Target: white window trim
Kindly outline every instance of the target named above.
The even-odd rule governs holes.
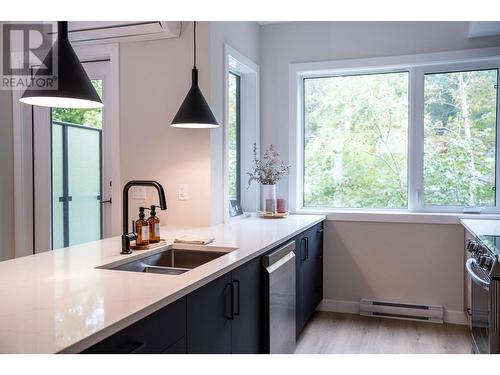
[[[223,196],[224,222],[227,222],[239,219],[241,215],[233,218],[229,217],[229,175],[228,160],[229,146],[228,141],[229,127],[228,128],[229,119],[228,76],[230,72],[240,76],[240,96],[241,104],[245,101],[245,105],[240,106],[241,138],[243,143],[245,139],[244,131],[248,126],[255,130],[255,139],[258,150],[260,146],[260,89],[259,85],[260,81],[260,69],[258,65],[250,59],[229,45],[224,43],[224,118],[223,141],[223,179],[224,177]],[[241,154],[241,181],[245,182],[245,173],[249,168],[249,155]],[[248,195],[252,194],[252,197],[258,205],[259,199],[259,191],[254,185],[253,189],[244,193]],[[244,195],[243,190],[246,187],[242,186],[242,196]]]
[[[500,189],[496,190],[496,208],[486,209],[480,214],[465,214],[456,207],[423,207],[422,187],[423,155],[423,119],[419,117],[423,107],[423,75],[430,70],[434,72],[441,70],[476,68],[498,68],[500,73],[500,47],[490,48],[387,57],[289,64],[289,132],[290,136],[289,161],[296,167],[291,170],[289,181],[289,202],[291,211],[298,213],[326,213],[329,220],[436,223],[457,224],[460,218],[499,218],[500,196]],[[303,99],[302,80],[306,77],[311,77],[368,73],[396,72],[394,71],[409,71],[409,96],[408,163],[408,208],[399,210],[389,209],[356,209],[310,208],[302,206],[303,189],[302,182],[303,178],[302,159],[303,142],[302,131],[303,112],[302,103]],[[497,155],[496,172],[496,186],[500,186],[500,155]],[[497,149],[500,154],[500,136],[497,136]],[[497,134],[500,134],[498,116],[497,112]],[[500,95],[497,95],[498,107],[500,109]]]

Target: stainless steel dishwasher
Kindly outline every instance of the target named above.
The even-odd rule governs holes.
[[[286,354],[293,353],[295,349],[295,329],[296,325],[295,300],[295,257],[294,253],[295,247],[295,241],[291,241],[274,251],[264,256],[262,261],[266,271],[266,293],[267,297],[265,302],[266,314],[265,318],[266,334],[266,340],[265,351],[272,354]]]

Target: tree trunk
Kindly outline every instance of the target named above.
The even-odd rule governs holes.
[[[474,157],[472,144],[471,125],[469,114],[468,102],[466,92],[466,84],[464,80],[464,76],[461,71],[459,74],[459,93],[462,116],[464,127],[465,145],[468,158],[469,179],[468,186],[469,205],[472,206],[476,204],[475,200],[474,183],[475,178],[477,173],[475,167],[475,161]]]

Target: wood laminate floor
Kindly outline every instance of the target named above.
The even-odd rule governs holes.
[[[379,318],[365,317],[357,315],[325,312],[316,312],[314,317],[304,330],[297,341],[295,354],[352,354],[356,353],[373,354],[379,353],[384,354],[394,353],[409,354],[419,353],[432,354],[471,354],[471,337],[467,326],[448,324],[439,324]]]

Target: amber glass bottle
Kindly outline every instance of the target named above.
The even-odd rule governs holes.
[[[150,216],[147,221],[148,221],[149,227],[149,239],[150,243],[158,243],[160,240],[160,221],[156,215],[156,211],[155,210],[156,206],[152,205],[151,204],[150,211]]]
[[[136,226],[137,237],[136,241],[136,245],[139,246],[144,246],[149,244],[149,226],[147,221],[145,220],[144,207],[140,207],[139,210],[139,220],[137,220],[135,224]]]

